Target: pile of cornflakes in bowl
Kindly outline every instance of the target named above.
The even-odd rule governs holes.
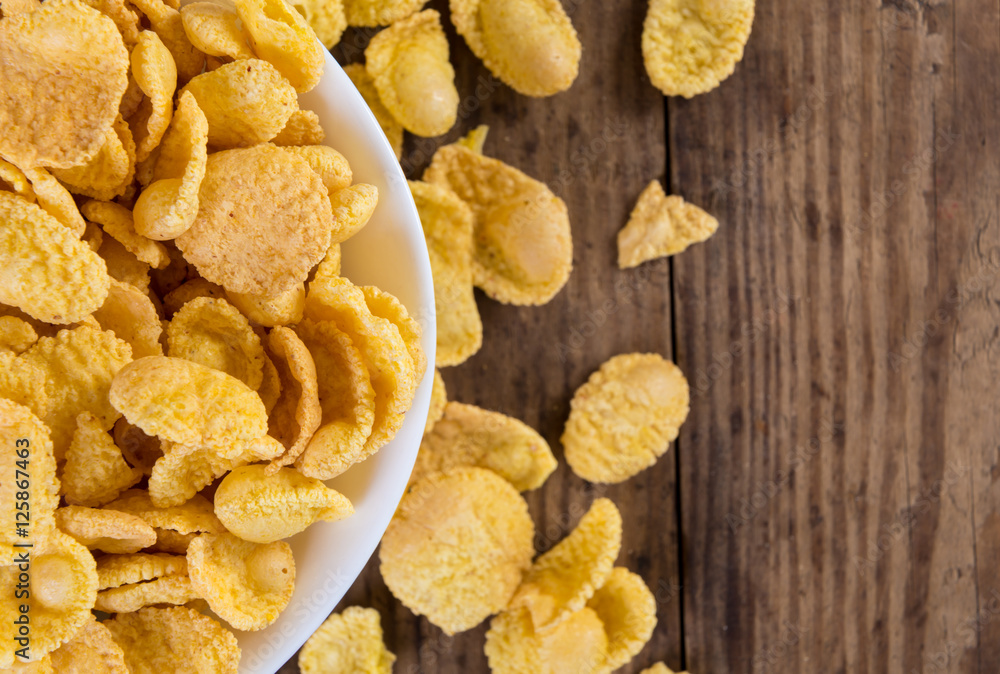
[[[11,524],[0,529],[0,613],[11,627],[0,648],[0,669],[29,666],[35,671],[173,671],[236,672],[241,656],[236,632],[264,631],[288,608],[296,584],[296,559],[287,540],[314,524],[351,518],[355,505],[326,482],[376,454],[399,432],[427,368],[420,324],[395,296],[375,286],[356,285],[341,275],[341,245],[363,229],[379,203],[378,187],[356,181],[346,157],[328,144],[317,113],[299,107],[299,95],[318,85],[327,56],[303,16],[281,0],[241,0],[235,4],[191,3],[48,0],[44,4],[3,2],[0,23],[0,416],[0,503]]]

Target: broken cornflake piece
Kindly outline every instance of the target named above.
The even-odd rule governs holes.
[[[697,206],[688,203],[678,196],[666,196],[660,183],[654,180],[642,192],[626,226],[618,233],[619,267],[623,269],[634,267],[653,259],[680,253],[693,244],[707,240],[718,229],[719,221]]]

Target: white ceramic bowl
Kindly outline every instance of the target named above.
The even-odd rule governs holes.
[[[328,616],[367,563],[388,525],[409,478],[420,443],[428,411],[434,368],[429,367],[402,427],[395,439],[372,457],[328,483],[351,499],[356,514],[340,522],[316,524],[290,540],[296,563],[296,588],[290,603],[275,623],[261,632],[236,632],[242,649],[240,674],[271,674],[284,664]],[[423,328],[423,347],[430,365],[435,361],[436,330],[432,278],[422,229],[405,177],[375,118],[343,70],[326,51],[326,70],[317,88],[299,97],[302,108],[316,111],[326,133],[326,143],[344,154],[352,167],[355,181],[376,185],[380,200],[371,221],[360,233],[343,245],[343,274],[356,284],[377,286],[397,296]]]

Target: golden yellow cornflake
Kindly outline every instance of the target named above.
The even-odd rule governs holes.
[[[283,0],[236,0],[236,7],[253,50],[257,57],[269,62],[290,82],[297,92],[304,93],[314,88],[322,76],[324,64],[324,51],[303,15]]]
[[[51,654],[52,664],[55,671],[64,674],[85,674],[99,672],[106,674],[130,674],[126,666],[122,649],[116,644],[108,628],[95,620],[89,620],[74,636]]]
[[[462,146],[477,154],[483,154],[485,143],[488,136],[489,126],[484,124],[480,124],[455,143]]]
[[[187,91],[181,94],[179,105],[170,126],[159,147],[156,161],[152,176],[154,181],[139,195],[133,210],[134,224],[137,232],[154,240],[172,239],[184,233],[193,223],[198,210],[198,193],[206,170],[208,122],[193,96]]]
[[[52,659],[52,654],[48,654],[38,659],[26,663],[19,659],[16,660],[11,668],[4,668],[0,669],[0,673],[5,674],[55,674],[56,670],[53,668]],[[28,2],[39,2],[39,0],[24,0]],[[8,0],[5,0],[4,6],[6,6]]]
[[[281,387],[280,376],[276,367],[269,357],[265,354],[262,383],[258,393],[265,407],[268,417],[280,397],[281,391]]]
[[[101,200],[110,200],[123,194],[134,177],[136,158],[136,148],[130,128],[120,113],[106,134],[105,141],[96,155],[85,164],[67,169],[52,169],[52,175],[68,187],[73,193]]]
[[[555,626],[583,607],[610,575],[621,546],[622,520],[617,507],[607,497],[595,500],[588,511],[569,535],[535,560],[510,603],[510,608],[526,607],[534,625],[538,630]]]
[[[259,396],[242,382],[227,374],[184,359],[159,356],[151,356],[133,362],[121,369],[112,383],[109,396],[112,405],[132,423],[148,434],[183,445],[222,447],[259,438],[267,433],[266,413]]]
[[[31,317],[16,307],[0,303],[0,316],[10,316],[15,317],[31,325],[38,336],[51,336],[57,333],[62,327],[57,325],[49,324]]]
[[[750,35],[754,16],[754,0],[728,0],[724,2],[706,2],[691,0],[650,0],[642,35],[642,51],[646,69],[652,84],[668,96],[679,95],[689,98],[713,90],[734,71],[736,63],[742,59],[745,45]]]
[[[107,272],[110,277],[134,286],[144,292],[149,289],[150,279],[150,266],[146,263],[141,261],[116,240],[109,236],[103,236],[96,253],[105,261]]]
[[[208,144],[217,148],[248,147],[271,139],[279,133],[297,106],[295,90],[270,63],[257,59],[245,59],[224,65],[217,69],[197,76],[188,83],[181,92],[191,92],[208,121]]]
[[[618,234],[618,266],[623,269],[634,267],[646,261],[679,253],[693,244],[707,240],[718,228],[718,221],[700,208],[686,202],[679,196],[666,196],[659,181],[653,180],[642,193],[630,216],[628,223]]]
[[[304,475],[320,479],[329,479],[344,472],[362,455],[375,418],[375,392],[361,354],[349,337],[329,321],[317,322],[305,320],[296,327],[297,333],[310,352],[316,365],[319,399],[322,411],[321,423],[307,447],[295,464]]]
[[[190,544],[199,534],[193,533],[184,534],[168,529],[155,529],[157,535],[157,539],[155,544],[148,549],[152,551],[184,555]]]
[[[425,4],[427,0],[344,0],[348,24],[352,26],[370,27],[391,25],[415,13]]]
[[[497,674],[556,674],[560,673],[589,674],[610,674],[613,668],[606,664],[608,639],[600,619],[591,608],[584,608],[575,612],[557,626],[538,632],[532,624],[530,613],[523,609],[514,609],[502,612],[491,621],[484,649],[491,671]]]
[[[365,51],[366,68],[384,106],[405,129],[418,136],[431,137],[442,135],[453,127],[457,118],[459,98],[455,83],[455,72],[449,60],[448,42],[440,22],[440,14],[434,10],[426,10],[395,23],[373,37]]]
[[[148,485],[149,494],[153,504],[159,507],[177,506],[194,497],[196,493],[233,469],[254,461],[271,460],[281,455],[285,450],[284,445],[269,436],[265,436],[259,440],[236,446],[231,455],[228,449],[224,454],[218,448],[206,447],[188,447],[171,443],[164,443],[166,450],[153,467]]]
[[[151,526],[158,529],[168,529],[184,534],[195,532],[219,533],[225,530],[222,524],[214,514],[212,503],[200,495],[196,495],[181,505],[171,507],[159,508],[154,505],[148,493],[143,490],[133,489],[125,492],[117,499],[105,506],[107,509],[120,511],[138,516]]]
[[[316,521],[336,521],[353,514],[353,507],[349,500],[337,491],[325,486],[320,480],[307,477],[292,468],[282,468],[274,475],[267,475],[263,465],[251,465],[235,469],[223,479],[215,494],[215,513],[228,531],[245,540],[258,543],[271,543],[291,536],[304,530]]]
[[[197,595],[206,599],[213,612],[237,629],[251,631],[261,630],[274,622],[291,599],[295,578],[295,565],[290,546],[283,542],[261,544],[244,541],[229,533],[219,535],[207,534],[198,537],[191,544],[187,553],[191,583]]]
[[[138,517],[122,512],[71,505],[58,509],[55,513],[56,522],[59,529],[89,549],[114,554],[134,553],[153,544],[155,540],[155,533],[151,527]]]
[[[641,671],[640,674],[675,674],[673,670],[668,667],[662,662],[658,662],[651,666]],[[677,674],[687,674],[686,670],[685,672],[676,673]]]
[[[65,456],[65,463],[61,475],[61,486],[68,504],[95,507],[103,505],[117,498],[121,492],[135,485],[142,477],[142,470],[130,467],[125,461],[121,451],[115,444],[110,434],[103,428],[104,424],[92,414],[86,412],[77,416],[77,428]]]
[[[220,3],[212,2],[194,2],[183,6],[180,10],[185,33],[192,44],[199,50],[209,56],[230,58],[236,60],[254,58],[239,23],[239,17],[234,9]]]
[[[104,303],[93,315],[102,329],[113,332],[116,336],[129,344],[134,358],[139,358],[151,355],[163,355],[160,340],[162,331],[159,316],[149,296],[132,285],[112,279],[108,295]]]
[[[227,292],[225,297],[253,323],[267,327],[274,327],[297,323],[302,320],[305,303],[305,284],[300,284],[273,296]]]
[[[105,623],[124,653],[129,672],[146,674],[175,671],[181,662],[188,671],[218,674],[237,674],[240,657],[240,650],[235,636],[217,621],[185,606],[166,608],[144,608],[134,613],[118,615]]]
[[[375,395],[375,414],[372,430],[361,453],[356,460],[362,460],[373,454],[391,439],[402,425],[405,413],[411,405],[417,382],[413,372],[412,361],[397,327],[388,321],[374,316],[367,307],[363,292],[344,278],[333,278],[319,285],[314,281],[307,294],[305,317],[315,321],[333,321],[349,338],[358,349],[369,372]]]
[[[116,240],[140,260],[156,268],[165,268],[170,262],[169,253],[163,244],[146,238],[135,231],[132,214],[129,210],[114,202],[103,202],[92,200],[83,204],[81,211],[87,218],[101,225],[105,233]]]
[[[184,84],[203,70],[205,63],[205,56],[192,45],[185,34],[182,18],[178,9],[178,3],[174,0],[130,0],[128,1],[144,14],[152,28],[170,52],[176,66],[178,85]]]
[[[430,433],[438,421],[443,417],[447,403],[447,393],[445,384],[439,370],[435,369],[434,374],[433,385],[427,420],[425,426],[424,435]]]
[[[286,327],[279,327],[272,330],[268,337],[268,349],[271,361],[276,366],[281,384],[281,394],[269,417],[269,434],[277,439],[285,446],[287,451],[270,463],[268,474],[274,473],[282,466],[290,465],[301,455],[320,424],[322,415],[319,398],[315,363],[308,349],[294,331]]]
[[[45,417],[48,407],[45,389],[45,371],[36,364],[19,357],[8,351],[0,352],[0,397],[28,408],[33,414],[41,419]]]
[[[651,637],[656,625],[656,600],[641,577],[622,567],[615,567],[602,586],[587,603],[588,607],[594,610],[604,626],[609,646],[607,663],[612,670],[623,666],[639,653]]]
[[[494,75],[520,93],[528,96],[539,97],[550,96],[570,88],[578,75],[582,49],[577,33],[559,0],[450,0],[452,22],[472,51]]]
[[[4,96],[0,98],[0,155],[22,168],[40,166],[64,168],[83,164],[97,154],[118,112],[118,105],[126,88],[129,57],[121,36],[111,20],[77,0],[48,1],[38,11],[7,17],[0,25],[0,81]]]
[[[155,462],[162,454],[161,443],[159,439],[147,435],[140,429],[128,423],[127,419],[121,418],[114,424],[113,435],[115,444],[121,451],[123,456],[129,464],[141,470],[144,475],[149,476]]]
[[[173,56],[155,32],[151,31],[143,31],[131,54],[131,72],[138,86],[145,96],[131,124],[136,146],[136,162],[143,162],[159,144],[170,123],[173,112],[173,97],[177,83],[177,70]]]
[[[364,286],[362,288],[369,311],[375,316],[389,321],[396,326],[405,344],[413,364],[414,376],[418,381],[422,379],[427,367],[427,360],[421,345],[421,336],[422,332],[420,324],[410,316],[405,307],[395,296],[375,286]]]
[[[126,0],[83,0],[86,4],[96,9],[113,21],[121,34],[126,47],[130,49],[136,44],[139,38],[139,20],[137,14],[126,6]]]
[[[195,97],[188,92],[182,92],[178,98],[178,105],[167,132],[157,150],[152,177],[156,181],[166,179],[182,179],[199,184],[204,172],[208,126],[208,122]]]
[[[139,553],[103,556],[97,561],[98,591],[119,587],[124,585],[142,583],[162,577],[181,575],[186,576],[188,572],[187,558],[182,555]]]
[[[469,206],[447,188],[424,182],[410,181],[409,185],[418,211],[427,244],[434,284],[437,331],[436,366],[441,367],[457,365],[464,362],[482,347],[483,327],[474,296],[472,264],[473,246],[473,216]]]
[[[317,281],[321,285],[330,279],[335,278],[341,275],[341,271],[342,253],[340,244],[331,244],[324,259],[314,271],[313,276],[313,281]]]
[[[473,281],[492,298],[504,303],[523,305],[545,304],[564,286],[572,269],[572,240],[566,204],[544,184],[497,160],[480,155],[462,146],[453,144],[440,147],[424,176],[425,181],[449,188],[471,207],[474,215]]]
[[[259,337],[253,330],[245,317],[234,307],[223,299],[200,297],[188,302],[174,314],[167,329],[168,356],[185,359],[226,373],[246,384],[250,389],[257,390],[262,382],[264,350]]]
[[[574,473],[586,480],[598,483],[619,483],[637,474],[655,463],[667,450],[676,436],[689,411],[689,387],[684,375],[676,365],[657,354],[622,354],[607,361],[576,392],[571,402],[571,410],[561,439],[567,460]]]
[[[289,4],[296,10],[305,17],[306,21],[326,48],[330,49],[339,42],[343,33],[347,26],[347,20],[344,8],[343,0],[288,0]]]
[[[10,191],[22,197],[28,201],[34,203],[35,197],[31,183],[25,175],[23,171],[13,164],[1,158],[0,159],[0,190]]]
[[[112,380],[120,369],[131,360],[131,350],[128,344],[108,332],[86,327],[81,327],[70,330],[62,330],[54,337],[42,337],[35,345],[21,356],[41,369],[45,374],[45,389],[48,406],[44,420],[51,431],[56,461],[61,461],[77,428],[77,415],[90,411],[99,421],[103,429],[110,430],[119,415],[109,402],[108,395]]]
[[[163,306],[165,314],[171,317],[175,314],[187,303],[198,298],[205,298],[224,299],[227,295],[223,288],[202,278],[195,278],[185,282],[167,294],[163,299]]]
[[[200,193],[200,208],[193,226],[176,240],[177,245],[203,277],[233,292],[276,295],[305,281],[309,271],[321,261],[329,246],[333,217],[326,189],[307,161],[271,144],[251,148],[225,151],[210,155]]]
[[[446,471],[458,466],[475,466],[490,469],[508,481],[520,492],[539,488],[558,465],[546,441],[536,431],[520,421],[502,414],[455,402],[449,402],[445,408],[444,415],[423,438],[410,481],[415,482],[432,473]]]
[[[371,674],[391,674],[395,656],[385,647],[379,613],[375,609],[354,606],[346,608],[341,614],[332,614],[306,642],[299,654],[298,664],[302,674],[350,674],[356,672],[365,672]]]
[[[0,349],[19,354],[30,348],[37,341],[38,336],[31,324],[15,316],[0,316]]]
[[[318,115],[314,111],[300,109],[293,112],[286,122],[284,128],[270,141],[276,146],[304,146],[321,144],[325,138],[325,134],[320,123]]]
[[[397,159],[401,159],[403,146],[403,127],[386,108],[382,102],[370,74],[362,64],[350,64],[343,68],[362,96],[375,117],[387,139]]]
[[[21,550],[15,545],[28,543],[43,547],[52,535],[54,524],[53,514],[58,502],[58,487],[55,462],[47,428],[29,409],[5,399],[0,400],[0,466],[7,477],[0,482],[0,505],[9,513],[10,523],[0,529],[0,565],[12,564]]]
[[[144,94],[132,75],[130,74],[128,78],[128,82],[126,90],[119,107],[119,113],[125,120],[131,120],[135,115],[143,103]]]
[[[78,209],[73,197],[61,182],[44,168],[27,168],[23,171],[31,182],[35,200],[39,207],[80,237],[85,232],[86,224]]]
[[[91,249],[69,230],[37,206],[12,193],[0,191],[0,220],[5,224],[0,230],[0,258],[5,262],[0,268],[0,302],[19,308],[32,317],[48,323],[66,324],[78,321],[91,313],[102,304],[107,294],[110,281],[105,264]]]
[[[90,612],[95,603],[97,580],[94,559],[88,550],[68,536],[54,530],[43,546],[31,550],[29,563],[22,568],[19,564],[0,568],[0,595],[13,599],[19,580],[19,574],[26,571],[29,576],[29,595],[16,601],[9,599],[0,603],[0,618],[6,625],[13,625],[22,605],[27,605],[30,622],[30,641],[19,646],[29,646],[31,659],[39,659],[72,638],[85,623],[93,619]],[[14,660],[14,648],[8,646],[0,651],[0,667],[10,667]]]
[[[524,572],[529,567],[533,548],[534,527],[524,500],[510,484],[491,471],[478,468],[459,468],[430,476],[412,486],[404,497],[382,540],[380,552],[380,570],[387,585],[396,598],[418,615],[423,615],[449,635],[475,627],[488,616],[506,607]]]
[[[94,223],[88,222],[85,225],[85,231],[81,238],[90,248],[96,252],[99,251],[103,243],[103,230]]]
[[[332,237],[332,243],[340,243],[352,237],[366,225],[374,212],[378,202],[378,191],[375,186],[361,183],[331,193],[330,197],[334,215],[335,230]]]
[[[342,190],[350,186],[353,178],[351,168],[346,158],[338,151],[328,146],[320,145],[312,145],[308,146],[290,146],[282,148],[284,151],[304,159],[310,167],[321,179],[329,194]]]
[[[40,0],[9,0],[0,7],[0,15],[5,16],[13,16],[19,14],[33,12],[41,6]]]
[[[127,585],[98,592],[94,608],[105,613],[130,613],[147,606],[166,604],[182,605],[198,598],[188,577],[179,575],[159,578],[147,582]]]

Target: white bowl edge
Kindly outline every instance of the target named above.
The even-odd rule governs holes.
[[[427,356],[428,368],[403,425],[395,438],[375,455],[328,483],[351,499],[356,513],[343,521],[333,523],[321,522],[289,540],[296,560],[296,587],[291,601],[277,621],[261,632],[236,632],[242,651],[240,674],[272,674],[287,662],[326,618],[354,582],[374,552],[405,489],[418,451],[428,412],[435,359],[436,331],[433,285],[426,246],[417,212],[402,170],[377,121],[346,74],[324,48],[326,63],[323,78],[315,89],[300,96],[301,107],[316,112],[327,135],[324,143],[343,153],[352,167],[355,182],[373,184],[379,189],[379,203],[369,224],[343,246],[343,275],[358,285],[375,285],[395,295],[422,327],[422,346]]]

